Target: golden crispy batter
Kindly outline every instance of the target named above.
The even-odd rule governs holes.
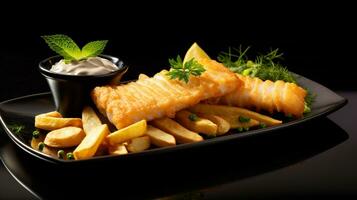
[[[271,80],[263,81],[258,78],[253,78],[248,76],[236,75],[244,82],[243,86],[236,89],[232,92],[227,95],[220,97],[222,98],[207,100],[210,101],[221,104],[235,106],[259,110],[265,110],[271,113],[275,111],[280,112],[287,114],[292,114],[293,116],[300,117],[303,115],[304,109],[304,104],[306,93],[307,91],[293,83],[289,83],[281,81],[272,82]]]
[[[108,86],[96,87],[92,92],[92,98],[101,113],[107,116],[110,121],[119,129],[127,126],[143,119],[150,120],[157,119],[165,116],[174,117],[175,113],[178,111],[196,104],[202,100],[215,97],[219,97],[239,88],[243,83],[236,75],[221,64],[213,60],[207,59],[201,59],[197,61],[203,65],[206,70],[202,75],[197,77],[191,76],[187,84],[181,81],[169,79],[166,75],[167,71],[163,70],[150,78],[144,75],[140,75],[138,81],[114,87]]]

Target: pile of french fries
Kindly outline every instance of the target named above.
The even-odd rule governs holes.
[[[140,152],[148,149],[152,146],[161,147],[173,146],[182,143],[189,143],[202,141],[205,138],[220,136],[228,133],[230,129],[242,128],[246,129],[260,125],[269,126],[279,125],[282,121],[242,108],[220,105],[202,104],[198,104],[190,108],[177,112],[174,119],[166,117],[148,122],[146,120],[142,120],[122,129],[110,133],[110,131],[107,124],[103,124],[97,114],[91,107],[84,107],[82,114],[82,118],[63,118],[59,112],[51,112],[35,116],[35,127],[49,132],[31,140],[32,147],[52,156],[57,156],[64,159],[69,159],[62,155],[72,153],[75,160],[86,159],[99,155],[122,155],[134,152]]]

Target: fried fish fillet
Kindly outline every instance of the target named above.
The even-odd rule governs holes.
[[[237,75],[244,83],[242,87],[237,88],[232,92],[224,96],[207,100],[207,102],[242,107],[252,109],[269,111],[271,113],[276,112],[282,112],[286,114],[286,115],[290,114],[296,117],[301,117],[304,111],[304,107],[305,97],[307,94],[306,90],[293,83],[284,82],[279,80],[280,81],[273,82],[269,80],[263,81],[261,79],[237,74]]]
[[[220,63],[210,59],[196,59],[202,65],[203,65],[206,71],[199,76],[191,76],[188,83],[177,80],[172,80],[166,75],[168,71],[163,70],[150,78],[145,75],[140,75],[137,81],[122,85],[116,86],[105,86],[97,87],[92,91],[91,96],[99,111],[103,114],[119,129],[143,119],[150,120],[157,119],[163,117],[174,117],[175,113],[178,111],[196,104],[201,101],[206,99],[223,96],[237,89],[242,85],[242,81],[232,72]]]

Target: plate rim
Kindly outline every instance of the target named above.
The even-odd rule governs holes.
[[[277,126],[268,127],[263,129],[250,130],[250,131],[237,134],[226,135],[223,137],[218,137],[194,143],[180,144],[175,146],[169,147],[163,147],[151,149],[142,152],[126,154],[127,155],[117,156],[107,155],[89,159],[79,160],[64,160],[56,158],[33,149],[27,144],[10,131],[5,122],[0,111],[0,121],[3,128],[10,139],[19,147],[23,150],[32,155],[44,161],[49,162],[53,164],[62,164],[87,163],[112,160],[128,159],[152,154],[168,153],[174,151],[178,151],[186,149],[195,148],[204,146],[216,143],[221,143],[227,141],[259,135],[262,133],[271,133],[275,130],[281,130],[301,124],[305,122],[325,116],[333,112],[338,110],[347,104],[349,102],[346,98],[339,95],[325,86],[303,76],[295,74],[322,87],[329,90],[339,97],[341,99],[328,105],[328,108],[313,115],[309,115],[302,118],[281,124]],[[10,99],[0,102],[0,108],[5,104],[25,99],[39,97],[48,95],[51,96],[51,92],[41,92],[43,93],[38,93],[26,95]]]

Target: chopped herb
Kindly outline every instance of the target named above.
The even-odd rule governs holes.
[[[11,124],[7,126],[9,127],[9,129],[16,134],[20,134],[25,128],[25,126],[23,125],[15,124]]]
[[[65,156],[65,154],[64,150],[59,150],[57,153],[58,158],[63,159]]]
[[[171,78],[169,79],[176,79],[183,80],[186,84],[187,82],[188,84],[190,75],[196,76],[200,76],[205,70],[203,66],[200,64],[193,58],[185,63],[184,64],[180,56],[178,55],[176,59],[169,59],[169,62],[171,67],[170,71],[166,74]]]
[[[39,151],[43,151],[43,150],[45,146],[46,145],[42,142],[41,141],[38,145],[38,149]]]
[[[238,127],[237,130],[239,132],[243,132],[244,128],[243,130],[243,127]]]
[[[266,128],[267,127],[265,123],[260,123],[259,126],[261,128]]]
[[[188,118],[192,121],[197,121],[198,120],[198,116],[196,114],[192,113],[190,114],[189,114]]]
[[[247,127],[242,128],[245,130],[243,131],[249,131],[249,129],[251,128]]]
[[[38,130],[36,130],[32,132],[32,137],[37,139],[37,137],[38,139],[40,135],[40,131]]]
[[[250,122],[251,119],[249,117],[239,116],[239,121],[242,123],[246,123]]]

